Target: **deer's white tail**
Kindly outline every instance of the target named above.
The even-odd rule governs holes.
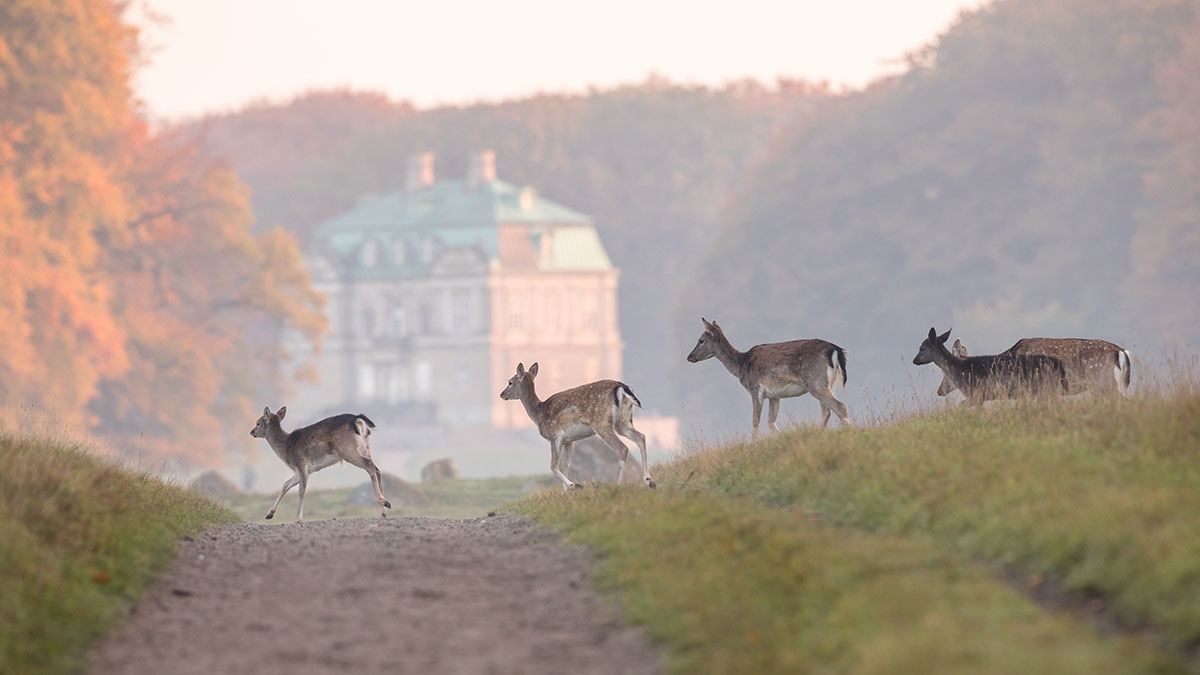
[[[614,393],[615,400],[618,408],[620,408],[623,400],[626,399],[630,400],[635,407],[642,407],[640,401],[627,385],[623,384],[615,388]]]
[[[1117,382],[1118,391],[1125,397],[1129,396],[1129,388],[1131,380],[1131,357],[1128,350],[1122,349],[1117,352],[1117,362],[1114,368],[1114,376]]]
[[[829,360],[828,373],[829,377],[828,380],[831,391],[840,380],[843,390],[844,390],[847,379],[846,358],[845,350],[839,347],[832,348],[828,355]]]

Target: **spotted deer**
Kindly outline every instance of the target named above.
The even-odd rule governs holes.
[[[850,426],[847,408],[834,394],[834,386],[840,380],[844,388],[846,381],[846,353],[842,348],[824,340],[812,339],[756,345],[744,353],[734,348],[716,321],[710,323],[702,317],[704,328],[694,348],[687,356],[688,362],[695,363],[715,357],[737,378],[752,398],[752,438],[757,438],[763,399],[769,400],[768,425],[771,431],[779,431],[776,421],[781,398],[796,397],[809,393],[820,402],[823,428],[827,425],[831,412],[837,415],[843,425]]]
[[[1107,396],[1118,394],[1128,398],[1131,378],[1131,361],[1129,352],[1115,344],[1102,340],[1075,338],[1026,338],[1018,341],[1003,353],[1029,355],[1040,354],[1060,359],[1066,369],[1071,395],[1089,391],[1094,395]],[[945,375],[937,391],[938,396],[945,396],[956,389]],[[967,351],[961,340],[956,339],[950,351],[959,356],[967,356]]]
[[[950,330],[939,336],[931,326],[928,336],[922,343],[913,361],[914,366],[933,363],[939,367],[952,387],[962,390],[970,405],[980,405],[987,400],[1033,396],[1061,396],[1069,390],[1068,378],[1062,360],[1044,355],[999,354],[970,357],[953,353],[944,346],[950,335]]]
[[[303,522],[304,499],[309,475],[341,461],[345,461],[366,471],[370,477],[382,516],[386,516],[386,509],[391,508],[390,502],[384,497],[380,471],[371,458],[369,442],[370,429],[375,427],[374,423],[363,414],[340,414],[289,432],[283,430],[281,424],[287,412],[286,406],[272,414],[267,406],[251,432],[252,436],[265,439],[276,454],[295,474],[283,484],[279,495],[265,518],[272,519],[281,500],[292,487],[299,486],[299,504],[296,522]]]
[[[551,443],[551,470],[560,481],[564,492],[582,486],[571,481],[567,475],[575,442],[596,435],[618,455],[617,484],[620,484],[629,450],[618,434],[635,442],[640,450],[645,483],[650,488],[656,488],[649,471],[645,436],[633,427],[632,410],[642,405],[627,384],[613,380],[601,380],[559,392],[542,401],[536,394],[534,380],[540,367],[535,362],[527,371],[521,362],[500,395],[502,400],[520,400],[530,418],[536,425],[541,436]]]

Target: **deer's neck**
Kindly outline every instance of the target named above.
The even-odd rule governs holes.
[[[726,368],[727,370],[741,381],[745,378],[747,367],[747,354],[735,348],[722,334],[714,338],[714,355]]]
[[[541,401],[536,394],[533,382],[529,380],[528,384],[522,387],[520,393],[520,400],[531,420],[536,424],[538,423],[537,410],[541,403]]]
[[[952,377],[956,377],[961,370],[963,358],[955,356],[944,347],[944,345],[939,344],[933,349],[932,360],[944,373],[949,373]]]
[[[290,432],[284,431],[280,425],[269,425],[266,432],[266,440],[275,453],[282,458],[284,457],[288,439],[290,436]]]

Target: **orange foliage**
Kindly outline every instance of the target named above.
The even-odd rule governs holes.
[[[276,231],[255,237],[246,190],[229,169],[202,161],[192,145],[151,137],[132,104],[128,81],[134,32],[122,22],[119,5],[105,0],[83,0],[66,4],[45,0],[17,0],[0,6],[0,270],[0,425],[23,409],[50,412],[63,424],[115,437],[115,444],[155,456],[177,455],[198,464],[213,464],[230,448],[261,398],[284,379],[276,332],[290,326],[316,340],[324,329],[320,299],[311,288],[294,241]]]

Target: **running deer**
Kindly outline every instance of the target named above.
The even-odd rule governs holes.
[[[632,410],[642,405],[627,384],[612,380],[602,380],[559,392],[542,401],[536,395],[534,382],[539,366],[535,362],[527,371],[520,362],[515,373],[499,396],[504,400],[520,400],[531,420],[537,425],[539,433],[551,443],[551,470],[560,481],[564,492],[582,486],[571,481],[566,474],[570,466],[574,442],[596,435],[618,454],[617,484],[620,484],[629,450],[618,434],[635,442],[640,450],[645,483],[650,488],[657,487],[649,473],[645,436],[633,427]]]
[[[303,522],[304,499],[309,475],[340,461],[345,461],[366,471],[370,477],[382,515],[386,517],[386,509],[391,508],[390,502],[384,497],[380,470],[372,461],[369,443],[370,429],[376,425],[363,414],[342,414],[327,418],[311,425],[288,432],[282,429],[281,424],[287,411],[286,406],[272,414],[267,406],[250,433],[254,437],[266,439],[273,451],[295,473],[285,483],[265,519],[271,519],[284,495],[293,487],[299,485],[299,504],[296,522]]]
[[[704,330],[686,359],[694,364],[715,356],[740,382],[752,398],[752,438],[757,438],[763,399],[769,400],[768,425],[772,431],[780,431],[776,424],[781,398],[802,396],[808,392],[820,402],[822,415],[822,428],[826,427],[831,413],[836,413],[843,425],[850,426],[847,408],[833,393],[836,382],[846,383],[846,353],[842,348],[824,340],[812,339],[756,345],[744,353],[734,348],[716,321],[710,323],[702,317]]]
[[[922,343],[913,361],[914,365],[936,364],[953,387],[962,390],[970,405],[979,405],[988,400],[1026,396],[1057,396],[1065,394],[1069,389],[1067,374],[1061,359],[1043,355],[1003,354],[970,357],[957,355],[946,349],[945,344],[950,335],[950,330],[939,336],[931,326],[928,336]]]
[[[1072,338],[1026,338],[1018,341],[1003,353],[1022,355],[1045,355],[1060,359],[1066,369],[1071,395],[1090,391],[1095,395],[1120,395],[1128,398],[1131,378],[1131,361],[1129,352],[1115,344],[1103,340]],[[956,388],[945,375],[937,391],[938,396],[946,396]],[[956,338],[951,352],[959,356],[967,356],[966,347]]]

